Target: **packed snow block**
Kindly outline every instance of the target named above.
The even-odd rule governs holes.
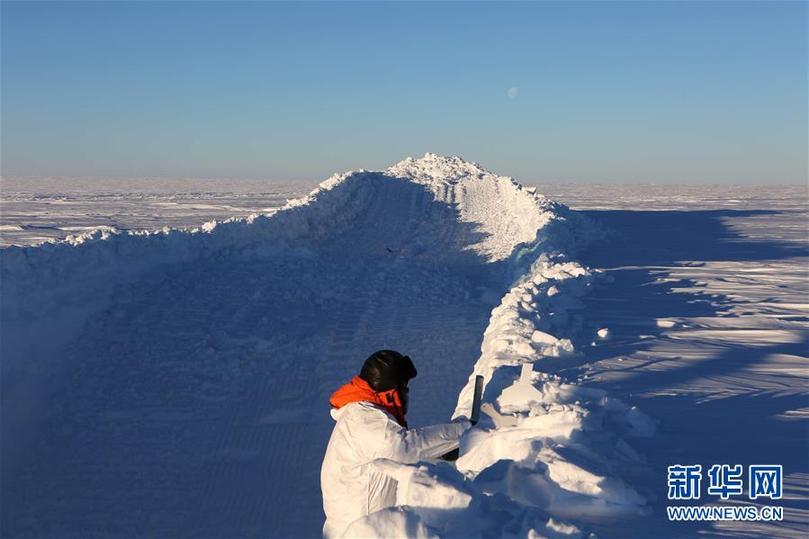
[[[505,458],[496,461],[482,470],[473,480],[473,485],[487,495],[503,494],[520,504],[540,509],[555,517],[577,521],[612,516],[646,514],[645,500],[633,489],[619,480],[594,473],[582,458],[577,459],[569,453],[563,458],[554,447],[535,442],[531,456],[517,460]]]
[[[522,366],[520,377],[510,387],[504,388],[497,399],[497,403],[502,413],[528,412],[532,407],[541,404],[544,396],[540,390],[533,385],[531,364],[527,363]]]
[[[588,414],[584,408],[574,405],[551,404],[544,408],[534,408],[529,416],[522,419],[519,424],[521,428],[534,431],[537,436],[554,440],[564,441],[572,438],[577,430],[585,430],[585,419]]]
[[[474,478],[474,485],[487,495],[494,495],[500,493],[507,493],[509,498],[521,504],[542,509],[549,507],[551,503],[551,492],[553,488],[550,480],[546,478],[546,471],[543,467],[529,468],[524,468],[517,465],[517,461],[509,459],[502,459],[489,466]]]
[[[385,459],[379,459],[373,463],[382,472],[397,480],[397,505],[407,507],[417,514],[424,523],[444,536],[452,533],[458,516],[469,509],[473,499],[473,495],[464,483],[464,478],[450,465],[445,463],[412,465],[401,464]]]
[[[555,345],[559,343],[559,339],[548,333],[539,330],[535,330],[531,336],[531,341],[540,345]]]
[[[500,414],[491,403],[485,403],[481,405],[481,411],[489,417],[493,423],[495,429],[499,429],[513,427],[519,423],[519,419],[513,416]]]
[[[397,504],[427,509],[446,508],[467,508],[471,502],[472,496],[467,491],[453,470],[445,470],[446,467],[452,468],[449,464],[441,463],[434,465],[420,464],[416,465],[399,463],[388,459],[378,459],[372,463],[376,469],[392,478],[397,480],[399,486],[397,490]]]
[[[518,462],[532,462],[542,443],[534,431],[527,429],[521,429],[518,425],[513,427],[490,430],[474,429],[462,438],[460,448],[460,456],[456,463],[457,469],[468,476],[473,478],[500,460],[512,460]]]

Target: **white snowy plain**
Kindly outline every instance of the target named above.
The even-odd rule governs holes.
[[[0,247],[34,245],[48,241],[57,241],[95,231],[130,231],[197,227],[210,220],[225,220],[232,217],[245,217],[254,213],[271,214],[290,200],[305,195],[315,186],[307,182],[272,182],[265,180],[239,180],[176,178],[34,178],[3,177],[0,183]]]
[[[468,413],[473,375],[485,375],[484,401],[506,417],[499,426],[487,418],[464,437],[458,464],[379,465],[400,480],[399,506],[354,523],[346,536],[581,537],[801,536],[809,527],[807,405],[807,198],[805,189],[540,186],[539,191],[582,211],[575,212],[470,162],[428,154],[381,171],[340,174],[275,214],[199,226],[191,212],[171,223],[191,230],[128,235],[108,228],[61,243],[0,250],[2,385],[2,535],[26,537],[315,537],[322,523],[318,483],[319,465],[331,427],[326,398],[376,349],[390,346],[410,354],[421,374],[412,382],[410,424],[417,426]],[[765,460],[785,465],[785,522],[689,525],[665,521],[665,465],[676,463],[756,462]],[[71,226],[53,213],[55,228]],[[276,208],[256,197],[253,207]]]

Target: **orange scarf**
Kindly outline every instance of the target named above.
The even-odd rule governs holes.
[[[338,409],[348,404],[355,402],[369,402],[381,407],[395,417],[398,423],[404,427],[407,428],[402,405],[399,393],[397,389],[393,389],[380,392],[375,392],[366,381],[358,376],[354,376],[350,382],[342,386],[331,395],[329,402],[333,408]]]

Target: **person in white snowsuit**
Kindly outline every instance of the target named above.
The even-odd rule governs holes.
[[[382,458],[402,463],[413,463],[427,459],[450,458],[458,447],[460,436],[472,425],[468,419],[460,418],[450,423],[409,430],[405,420],[408,398],[407,382],[417,374],[410,357],[391,350],[381,350],[371,355],[366,361],[360,374],[332,394],[330,400],[332,416],[336,421],[326,452],[321,471],[321,487],[326,521],[323,528],[323,538],[332,539],[339,537],[353,521],[379,510],[396,505],[397,482],[377,469],[372,461]]]

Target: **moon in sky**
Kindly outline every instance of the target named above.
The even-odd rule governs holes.
[[[515,99],[518,95],[519,91],[519,87],[510,87],[507,91],[507,95],[511,100]]]

